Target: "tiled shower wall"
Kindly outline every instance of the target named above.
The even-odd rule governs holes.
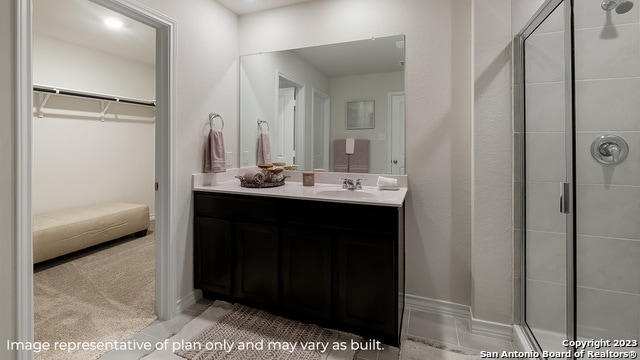
[[[640,4],[636,4],[629,13],[604,12],[600,6],[601,0],[575,1],[575,62],[576,144],[575,149],[577,189],[577,314],[578,336],[588,338],[637,339],[640,335]],[[527,270],[525,275],[527,286],[527,320],[531,326],[549,331],[565,333],[565,268],[564,215],[559,213],[559,183],[565,179],[564,122],[564,38],[562,18],[559,13],[551,16],[527,41],[526,49],[527,163]],[[629,143],[630,153],[624,163],[614,166],[601,165],[591,157],[590,148],[592,140],[601,134],[615,134],[623,137]],[[516,191],[519,184],[517,173],[519,164],[516,156]],[[516,126],[514,140],[520,141],[519,130]],[[518,235],[518,223],[516,218],[514,234]],[[519,196],[514,196],[516,208]]]
[[[640,4],[636,3],[629,13],[618,14],[614,11],[607,12],[600,9],[600,0],[575,1],[575,73],[576,129],[577,235],[577,315],[578,335],[586,338],[636,339],[640,338],[640,23]],[[614,166],[598,164],[591,156],[590,149],[592,140],[601,134],[617,134],[629,143],[630,154],[623,163]]]

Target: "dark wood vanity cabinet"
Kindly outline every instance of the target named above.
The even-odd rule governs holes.
[[[404,305],[404,208],[327,202],[319,201],[205,192],[194,192],[195,219],[194,224],[194,266],[195,288],[201,289],[207,298],[218,298],[262,308],[289,317],[374,338],[390,345],[398,346]]]
[[[341,322],[354,327],[363,327],[375,332],[392,334],[396,325],[398,292],[392,287],[384,284],[392,284],[396,281],[397,273],[397,252],[395,248],[395,242],[388,238],[354,234],[338,235],[338,247],[339,251],[338,262],[338,293],[339,301],[337,318]]]
[[[322,320],[332,320],[332,238],[331,234],[315,227],[303,228],[288,226],[283,231],[281,259],[281,275],[282,307],[290,312]]]
[[[196,217],[194,223],[194,238],[199,239],[194,242],[194,252],[197,254],[216,254],[215,261],[205,256],[196,256],[194,259],[194,267],[195,287],[205,291],[211,292],[227,296],[231,296],[232,266],[233,263],[232,258],[233,254],[232,247],[235,243],[232,237],[232,223],[228,220],[204,217]]]

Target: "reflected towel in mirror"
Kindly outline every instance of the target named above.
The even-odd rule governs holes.
[[[349,159],[349,168],[348,172],[353,173],[368,173],[370,166],[370,139],[355,139],[354,149],[354,153],[352,155],[348,155]]]
[[[346,139],[336,139],[333,143],[333,172],[348,172],[349,164],[349,157],[346,153],[345,149],[346,149]]]

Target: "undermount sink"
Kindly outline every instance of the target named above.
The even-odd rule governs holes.
[[[314,190],[314,194],[318,196],[324,196],[332,198],[357,199],[372,199],[377,198],[377,195],[366,190],[357,190],[337,189],[318,189]]]

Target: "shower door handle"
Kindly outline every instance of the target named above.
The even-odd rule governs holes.
[[[565,214],[569,214],[570,208],[570,185],[569,183],[561,182],[560,185],[560,212]]]

